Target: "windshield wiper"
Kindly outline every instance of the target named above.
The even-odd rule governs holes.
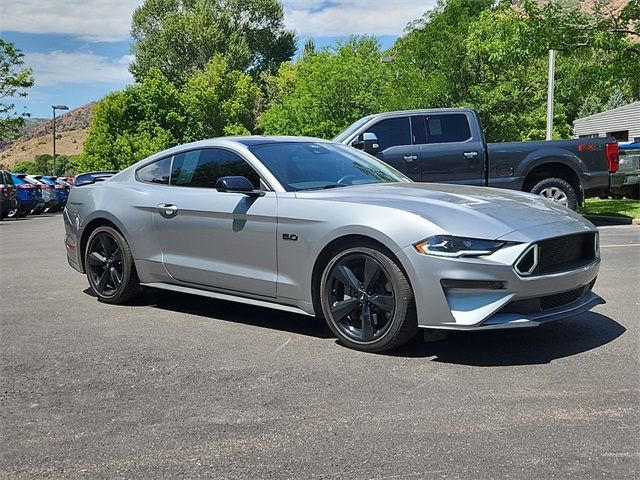
[[[322,186],[317,187],[313,187],[298,189],[298,191],[308,191],[326,189],[327,189],[350,186],[347,184],[335,183],[333,184],[329,184]]]

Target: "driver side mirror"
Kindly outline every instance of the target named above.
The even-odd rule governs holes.
[[[215,185],[216,190],[220,192],[239,193],[245,194],[249,196],[258,197],[264,196],[266,192],[259,190],[254,190],[253,186],[247,178],[243,176],[226,176],[218,179]]]
[[[365,132],[356,139],[352,144],[353,147],[360,149],[374,156],[379,150],[379,144],[377,136],[371,132]]]

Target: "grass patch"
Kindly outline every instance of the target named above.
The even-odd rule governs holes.
[[[634,218],[640,218],[640,201],[636,200],[604,199],[591,198],[586,200],[585,206],[579,208],[579,212],[585,215],[597,215],[621,217]]]

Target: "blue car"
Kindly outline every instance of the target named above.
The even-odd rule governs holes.
[[[17,210],[9,214],[14,216],[23,217],[29,213],[39,214],[45,209],[45,203],[43,199],[41,188],[28,180],[26,174],[10,173],[17,189],[17,195],[18,205]]]
[[[42,175],[28,175],[29,178],[37,182],[41,186],[44,200],[45,200],[45,212],[49,213],[56,212],[62,209],[60,202],[61,195],[56,192],[55,187],[56,183],[50,180],[48,180]]]

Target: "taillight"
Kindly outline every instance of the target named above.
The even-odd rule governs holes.
[[[47,184],[42,184],[41,187],[43,189],[50,189],[50,186]]]
[[[619,168],[619,147],[617,143],[610,143],[605,145],[605,154],[608,164],[608,169],[610,173],[616,173]]]
[[[18,189],[27,190],[33,189],[36,188],[32,185],[28,184],[23,184],[25,185],[21,185],[17,186]]]
[[[60,185],[55,185],[54,189],[55,188],[57,190],[64,189],[64,186]]]

